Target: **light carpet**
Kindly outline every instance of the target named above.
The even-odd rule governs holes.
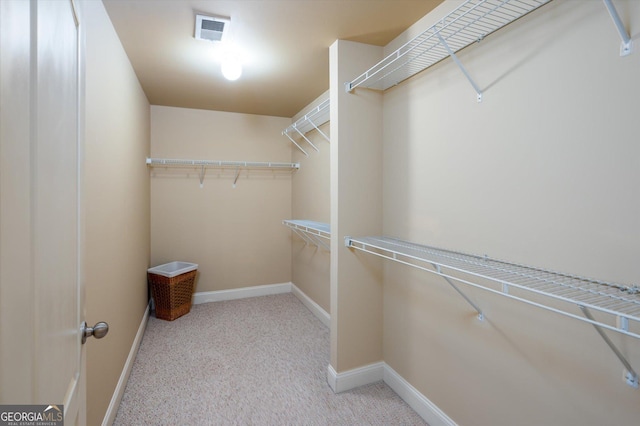
[[[425,425],[424,421],[382,381],[335,395],[326,382],[326,374],[329,363],[329,331],[292,293],[194,305],[190,313],[171,322],[150,317],[114,425]]]

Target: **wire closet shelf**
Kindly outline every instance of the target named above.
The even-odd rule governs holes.
[[[305,244],[310,244],[325,248],[326,250],[330,250],[330,248],[322,239],[331,240],[330,224],[307,220],[283,220],[283,224],[292,230],[305,241]]]
[[[345,244],[350,247],[430,272],[448,279],[505,296],[604,328],[625,334],[640,339],[640,287],[611,283],[493,259],[487,257],[456,252],[385,237],[366,237],[358,238],[346,237]],[[575,310],[576,305],[585,316],[578,315]],[[596,319],[591,315],[590,310],[597,311]],[[635,323],[630,330],[630,322]]]
[[[269,162],[232,161],[190,160],[192,159],[174,159],[146,158],[146,164],[150,166],[172,166],[183,167],[188,166],[222,168],[235,168],[239,167],[244,168],[263,168],[268,169],[270,168],[296,170],[300,168],[300,163]]]
[[[347,91],[351,91],[357,87],[385,90],[403,81],[449,56],[458,62],[455,53],[475,42],[479,42],[490,34],[552,0],[468,0],[429,28],[405,44],[346,85]],[[481,92],[467,75],[480,97]]]
[[[329,143],[330,139],[329,136],[320,129],[319,127],[329,121],[330,117],[330,98],[327,98],[292,124],[282,131],[282,134],[288,138],[301,151],[308,157],[308,153],[298,144],[294,137],[299,136],[307,142],[314,150],[319,151],[316,145],[304,135],[312,130],[317,130]]]
[[[189,167],[199,169],[199,174],[200,188],[203,188],[206,169],[210,168],[231,169],[235,169],[235,175],[233,183],[234,189],[239,178],[241,169],[259,169],[264,170],[271,169],[289,171],[294,171],[300,168],[300,163],[268,162],[232,161],[216,161],[208,160],[180,159],[146,158],[146,164],[150,167],[158,166],[159,167]]]

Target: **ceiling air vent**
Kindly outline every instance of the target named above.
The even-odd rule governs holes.
[[[195,33],[195,37],[197,40],[216,41],[222,41],[226,33],[227,28],[230,22],[229,18],[216,17],[201,15],[196,15]]]

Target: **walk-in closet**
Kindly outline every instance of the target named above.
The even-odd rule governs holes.
[[[640,1],[628,0],[398,0],[405,13],[392,14],[393,0],[347,0],[340,2],[353,30],[336,16],[336,1],[193,1],[189,7],[165,0],[152,9],[142,0],[76,0],[72,3],[78,37],[78,141],[77,314],[89,323],[109,322],[109,334],[77,348],[77,378],[54,405],[86,394],[86,409],[78,424],[164,423],[151,417],[159,409],[167,410],[166,422],[216,424],[640,425],[640,46]],[[46,1],[32,1],[27,9],[14,0],[0,2],[2,80],[0,204],[1,343],[0,404],[34,403],[52,395],[33,390],[44,370],[35,355],[29,363],[5,343],[15,338],[35,354],[48,327],[40,277],[47,268],[37,235],[48,224],[38,205],[43,196],[38,184],[53,166],[37,155],[43,137],[37,112],[47,98],[38,49],[15,42],[16,22],[35,24]],[[219,85],[193,88],[176,84],[201,50],[220,41],[242,40],[243,31],[259,40],[251,56],[245,48],[241,72]],[[197,265],[191,311],[172,321],[156,318],[146,270],[175,260]],[[281,74],[288,59],[311,58],[321,50],[323,57],[295,74]],[[160,50],[142,39],[133,21],[144,13]],[[277,19],[290,27],[255,37],[258,19]],[[22,317],[33,334],[24,338],[7,325]],[[376,22],[385,13],[395,24],[364,30],[359,22]],[[26,269],[30,273],[25,289],[7,285]],[[320,41],[319,21],[340,37]],[[306,48],[292,52],[288,42],[309,37]],[[186,27],[172,36],[167,16]],[[200,82],[207,73],[195,67],[189,77]],[[212,55],[206,66],[227,73]],[[32,89],[30,97],[20,100],[20,85]],[[85,340],[96,331],[91,327],[78,330]],[[22,376],[32,381],[8,391]],[[9,141],[21,137],[29,150]],[[226,50],[224,60],[243,56]],[[31,55],[10,54],[20,46]],[[276,43],[270,35],[289,35]]]

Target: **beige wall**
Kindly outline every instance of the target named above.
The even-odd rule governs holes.
[[[638,116],[640,109],[640,51],[623,58],[618,55],[620,40],[602,1],[556,1],[548,5],[460,53],[460,58],[485,94],[481,104],[476,103],[475,92],[451,59],[384,93],[384,233],[420,243],[469,252],[625,284],[638,284],[637,260],[640,253],[640,154]],[[475,313],[443,280],[418,270],[386,262],[384,284],[384,360],[460,425],[637,424],[640,392],[624,384],[621,364],[590,325],[483,292],[465,290],[485,312],[485,322],[477,321]],[[640,24],[640,2],[615,1],[621,15],[636,38]],[[611,337],[636,369],[640,370],[640,341],[612,333]]]
[[[91,325],[100,320],[110,324],[110,333],[102,340],[90,341],[87,345],[87,386],[88,424],[101,424],[147,306],[146,270],[149,264],[149,177],[144,158],[149,154],[149,105],[132,68],[101,2],[89,1],[84,3],[86,40],[86,134],[84,195],[85,243],[86,320]]]
[[[326,223],[330,223],[330,187],[329,183],[330,161],[330,143],[315,129],[305,135],[318,148],[318,152],[301,138],[299,143],[310,156],[306,157],[292,142],[293,161],[300,163],[301,167],[299,171],[294,174],[292,181],[292,219],[311,220]],[[292,232],[292,282],[302,291],[328,313],[330,313],[330,252],[323,248],[308,244]],[[326,92],[304,108],[291,120],[294,122],[315,107],[330,95]],[[330,126],[328,122],[318,128],[330,138]]]
[[[382,227],[382,95],[369,90],[355,96],[345,92],[343,84],[370,64],[376,63],[382,57],[382,48],[338,39],[330,48],[331,144],[330,163],[331,219],[332,238],[331,243],[330,288],[331,296],[331,366],[338,373],[382,360],[382,271],[380,259],[356,255],[344,246],[344,237],[350,235],[380,235]]]
[[[151,264],[156,265],[176,260],[198,263],[199,269],[195,292],[204,292],[286,282],[291,282],[291,256],[290,233],[281,221],[291,217],[291,172],[243,170],[234,189],[235,170],[208,169],[201,189],[199,184],[198,171],[190,169],[167,169],[155,167],[151,172]],[[285,118],[158,106],[151,106],[151,149],[153,157],[233,161],[258,161],[289,162],[291,157],[290,143],[280,133],[291,121]]]

